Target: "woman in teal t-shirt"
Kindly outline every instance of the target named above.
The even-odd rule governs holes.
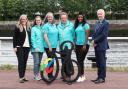
[[[56,50],[58,42],[58,30],[56,25],[54,21],[54,18],[53,13],[49,12],[48,12],[45,17],[44,22],[43,28],[44,34],[44,40],[45,38],[44,47],[48,58],[51,58],[51,52]],[[53,76],[52,73],[49,73],[48,76],[50,78],[54,77]]]
[[[84,61],[89,48],[89,45],[86,43],[88,43],[88,39],[90,30],[90,26],[89,25],[86,21],[84,16],[81,12],[76,19],[75,22],[75,27],[74,25],[75,29],[75,42],[76,54],[77,60],[80,66],[80,76],[77,81],[78,82],[82,82],[86,79],[84,73]]]
[[[31,49],[34,61],[34,79],[36,80],[40,80],[41,79],[40,76],[39,70],[41,61],[42,59],[43,54],[44,50],[44,45],[43,47],[44,42],[43,31],[42,32],[42,28],[41,24],[42,26],[42,21],[40,16],[37,16],[34,21],[34,24],[32,28],[31,35],[31,45],[32,45]]]

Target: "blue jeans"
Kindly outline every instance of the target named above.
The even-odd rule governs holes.
[[[32,55],[33,55],[34,63],[34,68],[33,72],[34,70],[34,75],[38,75],[40,70],[40,64],[42,59],[43,53],[44,52],[33,52]]]

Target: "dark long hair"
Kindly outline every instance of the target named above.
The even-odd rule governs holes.
[[[40,18],[41,20],[41,24],[39,25],[42,25],[42,21],[41,16],[36,16],[33,23],[33,26],[37,25],[36,22],[36,18]]]
[[[75,26],[75,29],[78,27],[79,23],[83,23],[82,24],[83,27],[86,22],[87,24],[85,16],[82,12],[80,12],[77,17],[75,21],[74,28]],[[80,15],[84,16],[83,17],[83,21],[81,22],[78,21],[79,14]]]

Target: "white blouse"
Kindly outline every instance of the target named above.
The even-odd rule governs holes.
[[[26,36],[25,41],[23,45],[23,47],[30,47],[29,41],[28,34],[25,28]]]

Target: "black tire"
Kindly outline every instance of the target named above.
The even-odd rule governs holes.
[[[65,41],[60,45],[60,49],[61,51],[65,49],[64,48],[65,44],[70,44],[71,45],[71,49],[69,50],[73,50],[74,49],[74,45],[73,42],[69,41]]]
[[[49,78],[48,75],[45,70],[44,71],[40,71],[40,74],[43,81],[49,84],[50,83],[51,83],[57,78],[59,71],[59,63],[58,59],[55,59],[54,63],[55,71],[53,71],[54,73],[52,78]],[[45,69],[47,67],[43,68]]]
[[[64,81],[68,83],[71,83],[76,82],[77,78],[78,80],[80,69],[77,61],[71,59],[73,66],[74,70],[73,68],[74,72],[74,73],[70,75],[70,78],[67,78],[65,73],[64,70],[65,72],[66,61],[62,66],[61,73]],[[74,66],[74,64],[75,64],[75,65]],[[76,71],[76,69],[77,69],[77,70]]]

